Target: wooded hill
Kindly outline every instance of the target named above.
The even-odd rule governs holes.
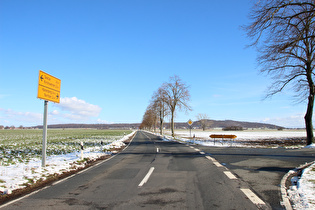
[[[247,122],[228,120],[208,120],[209,124],[208,128],[224,128],[234,126],[241,127],[244,129],[260,128],[271,129],[279,129],[283,128],[283,127],[271,124],[260,123],[252,122]],[[53,129],[62,128],[60,129],[67,128],[83,128],[88,129],[86,128],[99,129],[138,129],[140,125],[140,123],[120,123],[122,124],[116,123],[118,124],[62,124],[48,125],[48,128]],[[188,129],[189,127],[188,123],[186,122],[177,122],[179,123],[175,123],[175,128],[178,129]],[[201,128],[200,125],[201,125],[199,121],[197,121],[192,124],[193,129],[194,128]],[[165,123],[164,126],[167,129],[169,129],[170,125],[169,123]],[[42,129],[43,125],[31,127],[34,128]]]

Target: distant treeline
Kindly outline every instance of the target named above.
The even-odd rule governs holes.
[[[116,124],[60,124],[48,125],[48,128],[53,129],[57,129],[68,128],[99,129],[138,129],[140,125],[140,123],[118,123]],[[236,127],[240,127],[244,129],[258,128],[275,129],[283,129],[283,127],[271,124],[260,123],[252,122],[247,122],[228,120],[221,121],[219,120],[209,120],[211,125],[208,129],[211,128],[219,128]],[[175,123],[175,128],[178,129],[188,129],[189,127],[188,123],[186,122],[178,122],[180,123]],[[199,121],[195,121],[192,125],[193,128],[202,128],[199,126],[201,126]],[[170,127],[170,123],[165,123],[164,125],[165,129],[169,129]],[[42,129],[43,125],[33,126],[32,128],[38,129]]]

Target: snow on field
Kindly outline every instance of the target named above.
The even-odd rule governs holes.
[[[283,139],[299,137],[306,137],[306,133],[305,131],[297,130],[285,130],[281,131],[275,130],[255,130],[233,131],[224,131],[216,130],[206,131],[196,130],[192,130],[191,132],[191,136],[195,135],[196,139],[206,139],[210,140],[210,135],[213,134],[220,134],[235,135],[237,136],[236,140],[251,140],[256,141],[254,140],[271,139]],[[179,130],[174,132],[176,133],[174,134],[184,137],[190,137],[190,131],[188,130]]]
[[[81,156],[81,152],[73,152],[68,154],[58,155],[54,155],[47,157],[46,162],[46,167],[41,167],[41,160],[36,158],[31,159],[28,163],[17,163],[12,165],[4,166],[0,165],[0,191],[6,194],[10,194],[13,190],[25,187],[28,184],[36,183],[35,182],[40,179],[45,179],[49,175],[57,173],[57,174],[61,174],[62,172],[69,171],[72,169],[82,167]],[[101,148],[99,147],[94,147],[84,150],[82,159],[86,158],[90,160],[96,159],[102,156],[110,153],[101,152]],[[133,131],[131,134],[127,135],[122,138],[102,147],[104,148],[102,149],[119,148],[125,144],[122,142],[126,140],[135,133]]]
[[[177,139],[188,142],[194,142],[194,143],[206,146],[215,146],[224,147],[228,146],[241,147],[255,147],[259,146],[257,145],[250,145],[259,141],[268,140],[276,140],[274,141],[280,140],[286,142],[286,140],[291,140],[294,138],[306,138],[306,132],[299,130],[286,130],[282,131],[274,130],[261,130],[257,129],[255,130],[233,131],[224,131],[216,129],[217,130],[208,130],[204,131],[200,130],[191,130],[191,134],[189,130],[176,130],[175,133]],[[209,136],[213,134],[235,135],[238,137],[235,139],[224,139],[224,141],[220,138],[214,139]],[[166,130],[166,134],[170,139],[170,132]],[[193,136],[195,136],[195,140],[191,140]],[[244,141],[247,141],[246,145]],[[253,142],[251,144],[249,142]],[[277,145],[274,146],[277,147]]]

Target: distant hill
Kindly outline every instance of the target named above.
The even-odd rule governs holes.
[[[262,123],[252,122],[237,121],[229,120],[208,120],[209,124],[210,124],[210,128],[222,128],[235,126],[244,128],[245,129],[257,128],[276,129],[280,129],[285,127],[283,127],[271,124]],[[200,121],[195,121],[192,126],[200,128]]]
[[[233,121],[234,120],[208,120],[210,125],[209,128],[222,128],[234,126],[238,126],[243,128],[246,129],[257,128],[278,129],[283,128],[283,127],[271,124],[269,124],[253,122]],[[104,129],[138,129],[140,125],[140,123],[121,123],[119,124],[60,124],[48,125],[48,128],[83,128]],[[175,127],[178,129],[185,129],[189,128],[187,122],[177,122],[179,123],[175,123]],[[192,125],[192,127],[197,128],[202,128],[200,127],[200,123],[199,121],[195,121]],[[164,126],[166,129],[170,128],[170,123],[165,123]],[[42,129],[43,125],[31,127],[34,128]]]
[[[118,124],[119,123],[115,124],[60,124],[48,125],[47,127],[51,129],[55,129],[60,128],[58,129],[69,128],[73,128],[98,129],[123,129],[121,130],[128,129],[138,129],[138,128],[140,125],[140,123],[131,123],[133,124],[124,123]],[[37,125],[39,126],[32,127],[35,128],[41,129],[44,127],[41,125]]]

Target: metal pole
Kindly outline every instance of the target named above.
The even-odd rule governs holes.
[[[47,119],[48,105],[48,101],[45,100],[44,103],[44,109],[43,126],[43,134],[42,151],[42,167],[45,167],[46,163],[46,152],[47,136]]]
[[[191,137],[191,132],[192,126],[190,124],[189,128],[190,126],[190,139]]]

